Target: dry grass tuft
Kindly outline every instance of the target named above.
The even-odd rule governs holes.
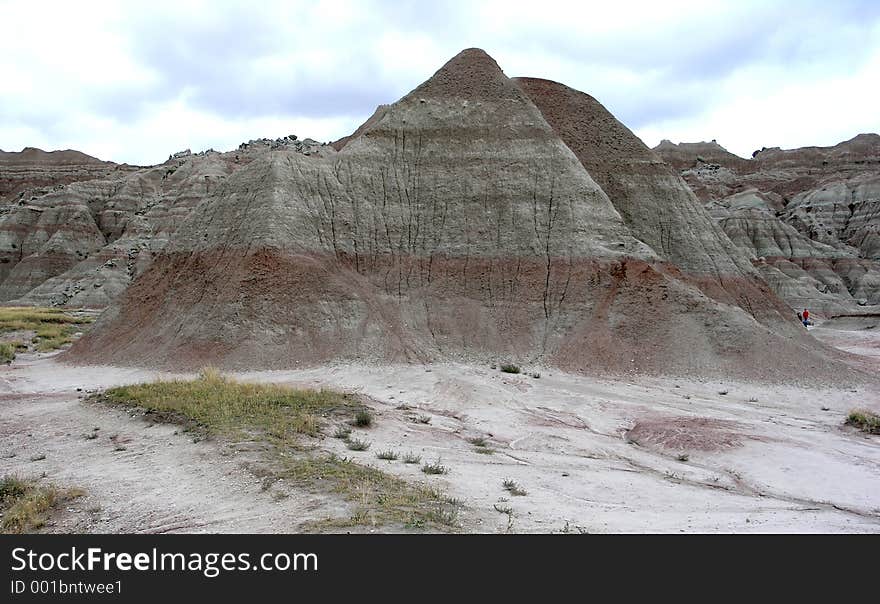
[[[32,479],[24,479],[10,475],[6,475],[0,481],[0,510],[2,514],[2,533],[15,534],[33,532],[43,527],[52,510],[63,503],[84,495],[84,491],[77,489],[61,490],[51,485],[43,485]]]
[[[363,407],[352,396],[332,391],[299,390],[277,385],[241,383],[225,376],[215,369],[207,368],[195,380],[148,383],[114,388],[96,396],[95,400],[145,408],[170,421],[195,422],[210,434],[266,440],[272,444],[273,476],[318,491],[330,490],[343,496],[357,510],[350,517],[329,519],[308,526],[313,530],[331,530],[360,525],[379,525],[391,523],[414,528],[436,527],[446,529],[455,525],[460,504],[446,497],[438,489],[408,482],[375,469],[335,455],[324,455],[302,446],[298,437],[302,435],[317,436],[321,429],[320,417],[339,411],[352,416]],[[351,437],[350,428],[340,427],[333,436],[345,439],[350,449],[366,450],[370,444]]]
[[[862,409],[851,410],[847,418],[846,424],[851,425],[868,434],[880,434],[880,416],[870,411]]]
[[[160,414],[171,414],[196,422],[213,434],[235,436],[257,431],[288,444],[298,435],[318,436],[320,429],[320,417],[336,410],[353,409],[357,404],[349,395],[327,390],[313,390],[295,389],[280,385],[244,383],[225,376],[213,367],[202,370],[198,378],[194,380],[161,381],[109,389],[100,397],[111,403],[135,405]]]

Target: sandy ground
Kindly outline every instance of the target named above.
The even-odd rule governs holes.
[[[507,374],[485,367],[454,365],[371,367],[345,365],[311,370],[239,374],[239,379],[340,388],[370,396],[378,418],[373,429],[355,431],[355,436],[373,443],[367,452],[351,452],[337,439],[325,438],[320,446],[411,480],[435,483],[464,503],[460,527],[469,532],[880,532],[880,440],[842,426],[847,412],[857,406],[880,412],[880,384],[832,390],[648,377],[625,382],[583,377],[540,368],[541,378]],[[83,487],[89,493],[54,518],[49,531],[110,532],[295,532],[303,521],[346,515],[348,506],[332,497],[305,493],[278,483],[267,489],[251,469],[261,455],[253,446],[197,442],[171,425],[154,425],[137,414],[81,402],[86,391],[170,375],[108,367],[75,368],[60,364],[50,356],[30,356],[0,369],[0,472],[44,476],[58,485]],[[814,330],[821,339],[860,354],[862,366],[880,369],[880,333]],[[389,449],[419,454],[424,461],[439,461],[450,470],[447,475],[427,477],[415,466],[377,460],[376,452]],[[495,453],[481,455],[467,439],[484,436]],[[505,479],[515,480],[528,495],[513,497],[501,485]],[[87,439],[97,426],[98,438]]]

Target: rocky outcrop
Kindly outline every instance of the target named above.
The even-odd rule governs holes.
[[[5,206],[0,212],[0,301],[9,304],[63,305],[102,308],[114,301],[149,264],[193,208],[216,190],[227,176],[266,151],[259,144],[256,149],[223,154],[215,153],[185,154],[160,165],[131,172],[114,173],[109,177],[70,184],[44,195]]]
[[[103,161],[80,152],[71,150],[46,152],[39,149],[27,147],[20,152],[5,152],[0,149],[0,206],[22,200],[27,200],[57,190],[70,183],[105,178],[117,173],[132,171],[134,168]]]
[[[367,361],[487,360],[500,358],[550,364],[577,371],[696,373],[771,378],[803,374],[806,365],[816,377],[840,376],[836,353],[809,338],[740,252],[726,250],[726,236],[714,226],[675,174],[619,131],[622,149],[604,170],[596,162],[612,144],[599,138],[577,149],[578,123],[570,131],[551,108],[586,102],[574,92],[548,86],[546,98],[538,98],[530,81],[511,82],[486,53],[472,48],[461,53],[406,97],[378,112],[351,137],[315,156],[283,148],[271,149],[231,175],[187,216],[166,246],[70,354],[81,361],[195,368],[209,363],[229,368],[283,368],[345,359]],[[588,101],[592,114],[607,121],[600,131],[615,125]],[[710,254],[711,261],[686,257],[689,250]],[[681,233],[650,225],[655,216]],[[615,163],[624,176],[614,180]]]
[[[756,266],[778,294],[795,308],[807,307],[824,314],[854,312],[880,303],[880,135],[864,134],[832,147],[812,147],[785,151],[777,148],[757,150],[751,160],[731,155],[716,144],[673,144],[666,141],[654,149],[665,160],[680,169],[683,176],[732,240],[742,249],[753,256]]]

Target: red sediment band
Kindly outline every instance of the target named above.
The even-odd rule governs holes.
[[[333,360],[408,362],[451,359],[478,361],[502,358],[547,363],[580,372],[723,373],[769,378],[812,362],[816,366],[835,357],[803,340],[802,329],[786,331],[793,322],[781,320],[771,327],[758,321],[778,311],[756,284],[744,279],[716,285],[704,278],[693,280],[667,265],[633,260],[511,258],[483,258],[395,256],[358,257],[316,253],[298,254],[271,248],[227,249],[162,255],[127,291],[120,306],[74,346],[71,357],[84,363],[118,363],[191,370],[208,364],[231,368],[287,368],[324,363]],[[721,307],[758,290],[751,314]],[[711,299],[703,291],[715,291],[721,300]]]

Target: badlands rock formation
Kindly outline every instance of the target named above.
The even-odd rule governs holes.
[[[151,262],[192,209],[213,192],[228,175],[272,149],[288,148],[298,153],[315,153],[322,146],[314,141],[286,137],[278,140],[258,140],[242,144],[238,150],[223,154],[210,151],[198,154],[182,152],[173,155],[163,164],[138,170],[120,169],[87,181],[55,186],[50,192],[35,196],[27,195],[0,209],[0,302],[14,304],[63,305],[81,307],[102,308],[114,301]]]
[[[640,371],[772,377],[836,373],[835,353],[808,337],[746,258],[711,221],[682,181],[591,98],[556,84],[534,80],[510,81],[486,53],[472,48],[455,57],[427,81],[392,106],[383,107],[351,136],[308,156],[284,146],[267,150],[225,176],[190,212],[151,263],[70,354],[87,362],[196,368],[209,363],[232,368],[279,368],[349,359],[366,361],[505,360],[546,363],[578,371]]]
[[[64,185],[75,182],[105,177],[119,171],[125,171],[132,168],[100,160],[80,152],[71,150],[46,152],[39,149],[28,147],[19,152],[7,152],[0,150],[0,206],[17,201],[27,196],[28,198],[45,194]]]
[[[731,239],[751,256],[755,264],[777,293],[795,308],[807,307],[828,314],[857,312],[860,307],[880,304],[880,135],[863,134],[833,147],[823,148],[815,147],[785,151],[776,148],[757,151],[749,161],[731,154],[714,142],[675,145],[665,140],[654,151],[678,169]]]

